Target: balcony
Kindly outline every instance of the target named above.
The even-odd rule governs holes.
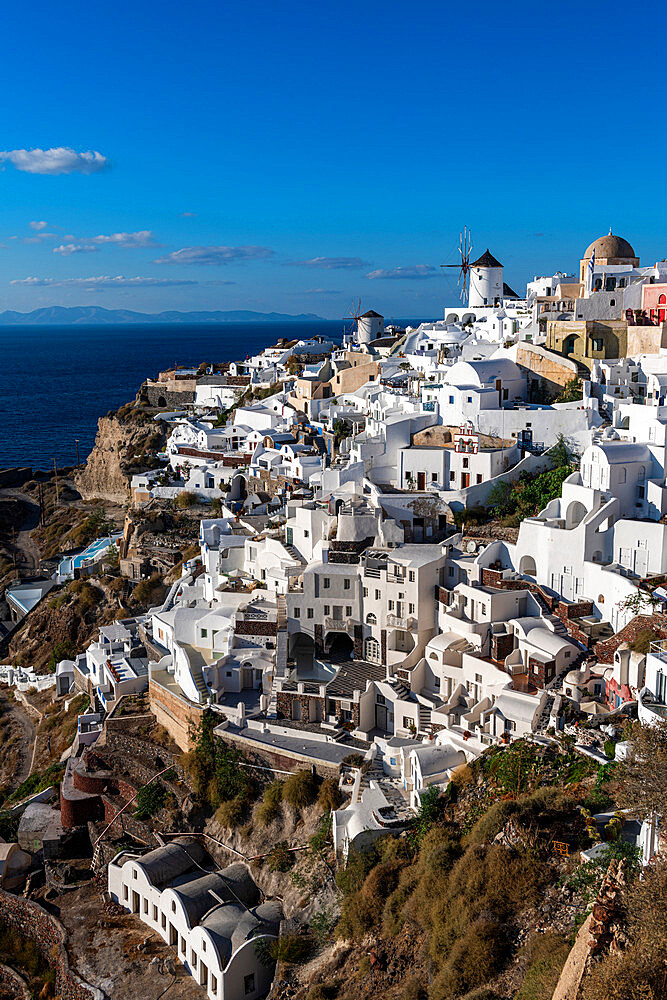
[[[324,620],[324,625],[325,631],[332,631],[345,632],[353,637],[355,624],[358,624],[358,620],[351,618],[342,618],[326,617]]]
[[[414,617],[400,617],[389,613],[386,617],[387,626],[399,628],[406,630],[417,629],[417,619]]]

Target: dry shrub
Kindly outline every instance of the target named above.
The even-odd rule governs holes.
[[[282,781],[276,780],[264,787],[262,801],[257,807],[255,811],[255,818],[261,828],[268,825],[280,814],[280,806],[283,794]]]
[[[243,820],[245,816],[247,808],[247,804],[245,800],[239,796],[222,803],[217,809],[215,815],[217,821],[224,827],[231,830],[236,828]]]
[[[295,808],[304,808],[314,803],[318,793],[318,778],[309,770],[300,770],[290,775],[282,785],[282,796],[287,803]]]
[[[561,972],[570,951],[570,944],[564,936],[551,932],[535,935],[529,943],[526,949],[528,964],[521,987],[516,995],[515,1000],[550,1000],[556,987]]]
[[[429,992],[429,1000],[449,1000],[483,984],[499,971],[507,954],[508,949],[504,933],[500,924],[490,919],[480,919],[470,926],[464,935],[456,940],[448,955],[445,966],[432,983]]]
[[[333,778],[327,778],[323,780],[318,793],[318,802],[323,811],[328,812],[332,812],[339,808],[343,801],[343,797],[337,781]]]
[[[392,858],[381,862],[371,869],[359,890],[347,896],[343,903],[341,917],[337,926],[337,936],[347,940],[359,940],[367,933],[377,927],[381,921],[385,902],[397,888],[403,863],[399,858]]]

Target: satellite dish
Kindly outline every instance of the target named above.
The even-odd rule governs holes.
[[[475,542],[471,540],[467,542],[466,546],[466,550],[468,553],[472,553],[476,552],[477,547]]]

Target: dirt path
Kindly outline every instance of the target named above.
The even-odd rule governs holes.
[[[24,507],[24,516],[18,531],[11,540],[11,545],[17,555],[19,569],[28,574],[37,574],[40,568],[40,549],[31,537],[31,532],[39,525],[40,515],[40,507],[30,496],[18,490],[5,489],[0,491],[0,495],[20,500]]]
[[[21,755],[19,767],[15,776],[17,787],[24,782],[31,773],[36,743],[36,734],[35,727],[25,707],[15,700],[11,708],[11,715],[21,728],[22,734],[20,751]]]

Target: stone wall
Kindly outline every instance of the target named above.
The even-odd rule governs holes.
[[[88,984],[74,973],[70,968],[65,945],[65,931],[58,920],[35,903],[22,897],[0,890],[0,920],[13,927],[24,937],[34,941],[45,961],[56,971],[56,993],[63,1000],[108,1000],[107,994],[100,989]]]
[[[332,563],[345,564],[358,564],[360,560],[360,554],[373,543],[374,538],[370,536],[360,541],[344,541],[332,540],[330,543],[328,561]]]
[[[175,391],[169,389],[164,385],[159,383],[153,384],[145,384],[141,387],[141,394],[142,398],[146,398],[152,407],[166,407],[181,408],[194,402],[195,396],[195,392],[191,390]]]
[[[243,620],[236,623],[235,630],[236,635],[244,635],[277,636],[277,622],[253,620]]]
[[[17,1000],[32,1000],[32,994],[25,979],[18,972],[6,965],[0,963],[0,991],[4,989],[8,994]]]
[[[127,759],[132,760],[132,767],[137,769],[137,773],[143,778],[148,769],[150,772],[149,777],[166,767],[171,766],[176,770],[179,780],[188,780],[184,770],[172,753],[164,747],[148,742],[124,732],[115,731],[111,732],[107,731],[105,745],[109,751],[117,751],[123,754]]]
[[[578,366],[575,362],[543,348],[525,343],[517,344],[516,364],[530,371],[533,381],[538,380],[548,384],[542,387],[554,396],[570,381],[578,375]]]
[[[157,722],[164,727],[180,749],[186,752],[192,748],[189,735],[190,727],[198,724],[203,709],[193,705],[159,684],[151,677],[149,681],[149,696],[151,711],[155,717]]]
[[[642,631],[649,629],[655,632],[657,639],[667,639],[667,617],[659,614],[639,615],[635,617],[622,629],[610,638],[594,643],[594,653],[599,663],[613,663],[614,653],[621,644],[625,642],[632,643]]]
[[[216,736],[225,744],[241,750],[246,762],[261,767],[268,767],[275,770],[291,772],[306,769],[314,769],[320,777],[338,777],[340,773],[340,767],[333,762],[315,761],[311,758],[287,751],[270,750],[262,744],[251,744],[247,733],[243,737],[237,736],[233,733],[226,732],[224,737]]]
[[[322,696],[280,691],[277,695],[277,709],[278,717],[292,719],[292,705],[297,701],[301,707],[301,722],[316,722],[323,718],[325,713],[325,700]],[[319,720],[318,719],[318,704],[319,706]]]

